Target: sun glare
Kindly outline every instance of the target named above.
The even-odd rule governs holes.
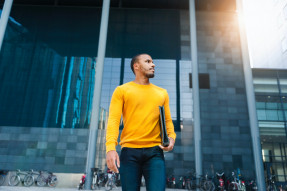
[[[243,20],[247,34],[248,44],[251,49],[253,57],[261,57],[268,60],[268,54],[266,54],[270,49],[270,47],[276,46],[276,42],[279,41],[274,39],[277,38],[279,34],[277,18],[278,14],[275,9],[274,2],[269,0],[242,0],[243,4],[243,9],[244,13]]]

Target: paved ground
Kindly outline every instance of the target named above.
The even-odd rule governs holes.
[[[58,188],[42,187],[34,187],[36,186],[30,187],[26,187],[18,186],[14,187],[10,186],[0,186],[0,191],[75,191],[78,189],[76,188]],[[184,190],[176,189],[166,189],[166,191],[182,191]],[[120,186],[118,189],[113,189],[113,191],[121,191],[121,190]],[[143,187],[142,186],[141,191],[145,191],[147,190]],[[101,189],[101,191],[105,190],[103,189]]]

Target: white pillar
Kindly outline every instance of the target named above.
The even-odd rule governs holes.
[[[199,89],[198,71],[197,50],[197,46],[196,25],[196,18],[195,5],[195,1],[193,0],[189,0],[189,5],[190,27],[191,49],[192,71],[192,91],[193,101],[194,123],[194,134],[195,156],[195,164],[196,174],[198,175],[202,175],[202,160],[201,143],[201,139],[200,110]]]
[[[103,4],[102,11],[100,31],[98,47],[97,58],[96,62],[95,79],[94,91],[93,96],[93,100],[92,113],[90,127],[89,139],[87,159],[86,170],[87,175],[86,176],[85,190],[91,190],[92,176],[91,168],[95,167],[95,160],[96,148],[98,129],[100,102],[101,94],[102,80],[104,61],[106,48],[107,32],[108,26],[109,10],[110,4],[110,0],[103,0]]]
[[[1,53],[1,48],[2,46],[5,33],[9,17],[13,2],[13,0],[5,0],[1,16],[0,21],[0,51]]]
[[[250,124],[251,132],[252,143],[253,149],[254,163],[258,188],[258,190],[263,191],[267,190],[266,189],[264,174],[263,162],[262,155],[262,151],[260,141],[260,137],[257,117],[255,101],[255,95],[254,91],[252,75],[252,71],[250,65],[250,61],[246,35],[243,20],[243,9],[242,0],[236,0],[237,8],[239,19],[239,26],[241,46],[243,65],[245,80],[246,92],[248,107]]]

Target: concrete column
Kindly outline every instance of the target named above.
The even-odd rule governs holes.
[[[9,17],[13,2],[13,0],[5,0],[0,20],[0,51],[1,53],[1,48],[2,46],[5,33]]]
[[[99,40],[97,58],[96,63],[95,82],[93,96],[93,100],[92,113],[90,127],[89,139],[87,159],[86,168],[86,174],[87,172],[86,178],[85,189],[87,190],[91,190],[92,176],[91,168],[95,167],[95,161],[96,147],[99,121],[100,101],[101,94],[102,80],[104,62],[106,46],[108,23],[109,14],[110,0],[103,0],[102,14],[101,19],[100,33]]]
[[[247,39],[245,31],[245,27],[243,21],[243,9],[242,0],[236,0],[237,9],[238,13],[239,21],[239,26],[241,46],[243,65],[245,80],[246,92],[248,107],[250,124],[251,132],[252,143],[253,149],[254,163],[256,175],[256,179],[258,187],[258,190],[263,191],[267,190],[266,189],[264,174],[263,162],[261,145],[260,142],[260,137],[257,117],[255,101],[255,96],[253,84],[252,71],[250,66],[249,49],[248,51]]]
[[[193,0],[189,0],[189,4],[190,26],[191,49],[192,71],[192,91],[193,101],[194,123],[194,134],[195,156],[195,164],[196,174],[198,175],[202,175],[202,159],[201,144],[201,140],[200,109],[199,90],[198,69],[197,50],[197,46],[196,25],[196,18],[195,5],[195,1]]]

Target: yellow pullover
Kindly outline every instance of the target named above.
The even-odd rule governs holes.
[[[115,150],[119,133],[119,128],[121,117],[122,115],[124,127],[122,131],[120,142],[121,147],[140,148],[157,146],[161,144],[159,118],[159,106],[165,106],[165,115],[167,132],[168,136],[175,140],[176,136],[170,112],[168,92],[164,89],[150,83],[149,85],[141,85],[134,82],[129,82],[117,87],[114,92],[111,101],[109,111],[109,116],[106,137],[106,151]]]

